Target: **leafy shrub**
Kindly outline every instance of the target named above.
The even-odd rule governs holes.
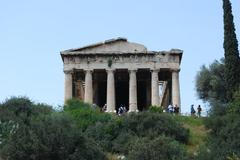
[[[188,142],[189,134],[189,130],[186,129],[182,127],[182,124],[174,120],[173,116],[166,114],[161,114],[146,112],[142,112],[140,113],[133,113],[123,118],[123,125],[126,129],[127,128],[133,132],[137,135],[141,137],[155,137],[162,134],[173,138],[178,141],[182,143],[186,143]]]
[[[118,152],[118,150],[113,148],[113,142],[120,134],[122,126],[121,123],[122,123],[120,119],[119,120],[113,119],[112,121],[106,122],[98,122],[94,125],[88,127],[85,132],[85,135],[92,138],[96,141],[97,145],[101,147],[106,151],[111,152]]]
[[[187,159],[187,155],[185,150],[182,145],[181,145],[176,141],[168,137],[162,136],[158,136],[158,137],[154,139],[142,138],[137,139],[132,145],[130,149],[129,155],[126,157],[130,160],[177,160],[182,160]]]
[[[206,147],[208,151],[204,150],[201,150],[199,155],[199,159],[206,159],[206,157],[211,157],[207,159],[211,159],[222,160],[226,159],[234,154],[238,157],[240,157],[240,149],[239,151],[240,145],[239,141],[240,137],[240,114],[239,110],[240,98],[239,93],[237,92],[234,99],[232,103],[224,107],[224,112],[213,112],[210,117],[206,120],[206,125],[210,131],[209,133],[208,140]],[[217,110],[216,108],[220,106],[218,105],[212,107],[215,109],[213,111]]]
[[[182,143],[187,143],[189,136],[189,130],[184,129],[179,123],[175,121],[171,115],[166,114],[162,114],[147,112],[142,112],[138,113],[131,113],[125,116],[118,117],[114,118],[110,121],[102,123],[98,123],[94,125],[90,126],[86,129],[85,134],[94,139],[99,146],[103,147],[104,150],[108,152],[112,152],[128,154],[132,141],[134,141],[138,138],[143,138],[154,139],[160,135],[165,135],[174,139]]]
[[[149,112],[158,113],[163,113],[163,107],[159,106],[150,106],[149,108]]]
[[[65,114],[56,113],[58,114],[46,115],[40,116],[36,118],[32,118],[29,125],[21,125],[17,131],[12,135],[7,144],[3,146],[2,153],[4,159],[15,160],[15,159],[22,160],[34,160],[39,159],[50,160],[54,159],[63,160],[70,159],[68,160],[89,159],[105,159],[104,155],[94,143],[84,137],[75,126],[72,120]]]
[[[92,125],[96,123],[97,122],[106,122],[111,120],[112,118],[113,117],[109,114],[102,112],[101,112],[99,108],[94,108],[89,104],[85,103],[75,99],[71,99],[73,100],[68,100],[65,106],[64,107],[64,111],[70,114],[76,122],[77,126],[82,130],[86,130],[87,127]]]
[[[11,134],[15,133],[19,126],[24,124],[28,126],[30,122],[33,117],[36,117],[42,115],[49,114],[53,113],[52,107],[44,104],[36,104],[34,103],[26,97],[11,97],[11,98],[0,104],[0,147],[2,147],[7,141],[11,135]]]

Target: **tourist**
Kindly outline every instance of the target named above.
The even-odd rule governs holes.
[[[191,108],[191,115],[194,116],[196,112],[194,108],[194,105],[192,103]]]
[[[173,113],[174,112],[174,108],[171,103],[170,103],[168,107],[168,111],[169,113]]]
[[[124,105],[123,107],[122,103],[118,109],[118,114],[119,116],[123,115],[124,111],[125,113]]]
[[[105,104],[102,108],[102,112],[106,112],[107,108],[107,104]]]
[[[127,109],[125,105],[123,105],[123,113],[126,113],[127,111]]]
[[[177,114],[179,113],[179,108],[177,104],[175,104],[174,109],[174,113]]]
[[[94,103],[92,104],[92,108],[95,110],[97,107],[98,106]]]
[[[198,105],[197,110],[198,117],[201,117],[201,113],[202,109],[200,105]]]

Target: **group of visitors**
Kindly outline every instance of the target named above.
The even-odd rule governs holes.
[[[118,115],[120,116],[126,113],[127,111],[127,109],[125,105],[121,104],[118,109],[117,114]],[[102,108],[101,110],[102,112],[106,112],[107,110],[107,104],[105,104]]]
[[[106,112],[107,110],[107,104],[105,104],[102,108],[101,110],[102,112]]]
[[[117,113],[119,116],[124,115],[127,111],[126,107],[124,106],[126,105],[121,104],[119,108],[118,107],[118,112]]]
[[[179,112],[179,106],[178,105],[174,105],[174,106],[170,103],[167,109],[168,113],[174,113],[178,114]]]
[[[173,113],[178,114],[180,109],[179,110],[179,106],[178,105],[174,105],[174,106],[170,103],[167,109],[167,112],[173,114]],[[117,115],[121,116],[122,115],[126,113],[127,111],[127,109],[125,105],[121,104],[119,108],[118,107]],[[192,103],[190,111],[191,115],[191,116],[195,116],[196,115],[196,111],[193,104]],[[200,105],[198,105],[197,110],[197,116],[200,117],[201,117],[201,115],[202,109]],[[106,103],[102,108],[101,111],[106,112],[107,108],[107,107]],[[96,105],[93,105],[93,108],[96,108]]]
[[[200,105],[198,105],[197,110],[197,116],[200,117],[201,117],[201,115],[202,109]],[[195,112],[194,106],[192,103],[191,107],[190,111],[191,109],[191,115],[194,116],[195,116],[196,110]]]

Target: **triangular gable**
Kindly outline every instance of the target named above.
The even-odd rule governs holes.
[[[116,38],[118,39],[113,39],[107,40],[103,42],[93,44],[89,45],[79,48],[67,50],[62,52],[64,54],[71,54],[76,53],[81,54],[88,53],[122,53],[147,52],[147,48],[143,45],[135,43],[129,42],[124,38]]]

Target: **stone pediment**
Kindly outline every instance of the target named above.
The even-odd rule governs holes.
[[[103,42],[93,44],[89,45],[80,48],[65,50],[67,51],[62,51],[61,54],[86,54],[105,53],[103,54],[110,53],[110,54],[117,53],[147,53],[147,49],[144,45],[136,43],[130,42],[128,42],[126,38],[116,38],[118,39],[113,39],[107,40]]]

